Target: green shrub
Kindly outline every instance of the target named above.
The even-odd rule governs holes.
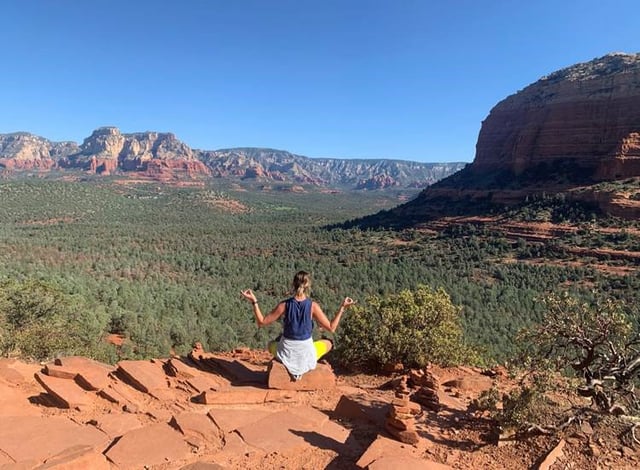
[[[388,364],[401,363],[406,367],[422,367],[431,362],[446,365],[477,361],[476,354],[463,343],[463,333],[460,321],[461,308],[453,305],[449,296],[443,289],[434,290],[427,286],[421,285],[414,291],[406,290],[384,297],[375,296],[367,300],[366,306],[356,306],[349,311],[341,327],[337,349],[340,362],[353,369],[378,369]]]
[[[107,322],[105,311],[89,311],[84,304],[84,299],[63,292],[51,285],[39,281],[29,280],[22,282],[9,281],[0,285],[0,354],[17,356],[39,360],[46,360],[58,355],[69,355],[80,354],[98,356],[102,359],[110,354],[101,342]]]

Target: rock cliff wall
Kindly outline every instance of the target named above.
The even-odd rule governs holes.
[[[79,169],[91,173],[106,175],[115,173],[139,175],[159,180],[208,177],[252,179],[261,181],[334,187],[341,186],[359,189],[412,188],[427,186],[461,169],[465,163],[425,163],[380,159],[360,160],[324,158],[320,159],[310,158],[285,151],[261,148],[239,148],[210,151],[206,150],[194,150],[170,133],[146,132],[124,134],[114,127],[103,127],[96,130],[79,145],[72,142],[55,143],[29,133],[0,134],[0,169],[17,170]]]
[[[51,142],[41,137],[25,132],[19,132],[8,134],[0,134],[0,166],[9,169],[21,170],[40,169],[49,169],[55,166],[58,160],[78,151],[78,145],[72,142]]]
[[[554,72],[497,104],[483,123],[476,146],[476,156],[471,169],[483,172],[507,169],[518,175],[539,165],[561,160],[570,162],[577,167],[591,171],[592,177],[598,180],[614,179],[640,175],[640,54],[627,54],[615,53]]]
[[[172,133],[143,132],[141,133],[123,134],[115,127],[104,127],[95,130],[81,145],[78,153],[71,155],[63,162],[63,166],[80,168],[95,173],[109,174],[117,170],[128,171],[147,172],[151,175],[157,175],[160,169],[175,171],[188,171],[191,177],[196,174],[208,175],[209,171],[206,166],[199,161],[194,153],[187,145],[180,141]]]

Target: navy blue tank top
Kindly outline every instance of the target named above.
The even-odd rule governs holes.
[[[288,339],[297,340],[306,340],[312,336],[313,325],[311,312],[312,302],[309,298],[298,302],[294,297],[285,300],[286,309],[283,321],[283,336]]]

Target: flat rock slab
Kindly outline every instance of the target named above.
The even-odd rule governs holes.
[[[204,392],[196,397],[195,401],[203,404],[214,405],[256,405],[266,403],[296,403],[300,398],[295,391],[281,390],[272,390],[256,387],[244,386],[242,387],[232,387],[228,389],[217,391],[210,390]]]
[[[198,354],[191,353],[190,358],[202,368],[208,370],[215,371],[219,371],[229,380],[235,385],[247,385],[252,384],[261,385],[265,385],[267,380],[267,373],[262,369],[258,369],[253,365],[244,361],[214,354],[202,352]]]
[[[226,468],[216,463],[200,462],[195,462],[182,467],[178,470],[223,470]]]
[[[72,380],[53,377],[36,372],[35,377],[38,383],[40,383],[47,393],[53,397],[57,405],[63,408],[71,408],[87,406],[95,402],[96,396],[82,389],[76,382]]]
[[[197,376],[202,374],[202,373],[193,362],[188,359],[184,359],[173,357],[167,361],[169,370],[173,376],[178,377],[189,378]]]
[[[304,447],[310,445],[339,448],[348,439],[349,431],[336,423],[328,421],[321,423],[317,418],[317,410],[307,407],[309,418],[304,417],[304,411],[301,407],[294,413],[288,410],[274,413],[254,423],[241,427],[237,431],[247,444],[268,453],[275,452],[281,452]]]
[[[109,436],[110,439],[114,439],[123,435],[130,431],[143,427],[144,425],[136,415],[127,413],[119,414],[118,412],[113,414],[105,414],[98,417],[95,421],[95,426]]]
[[[169,383],[166,375],[160,362],[142,361],[127,360],[118,362],[118,367],[117,371],[123,378],[126,382],[138,390],[153,395],[162,395],[169,389]]]
[[[110,383],[109,374],[115,370],[112,366],[87,358],[79,356],[71,356],[69,357],[59,358],[54,361],[54,365],[60,370],[64,370],[75,374],[75,379],[84,389],[96,391],[105,388]]]
[[[167,424],[155,424],[131,431],[122,436],[106,453],[107,458],[119,467],[124,468],[143,468],[147,466],[166,464],[170,462],[184,460],[190,456],[190,449],[183,439],[181,435]]]
[[[297,381],[293,379],[283,364],[274,360],[270,362],[267,372],[268,374],[268,387],[273,389],[305,391],[318,390],[324,390],[334,388],[336,384],[336,377],[331,367],[327,364],[317,364],[316,368],[306,373]]]
[[[415,458],[419,457],[417,449],[413,446],[396,441],[383,436],[378,436],[362,455],[356,463],[356,466],[363,469],[368,468],[375,461],[385,457],[400,457],[404,458],[408,457]],[[395,467],[398,468],[413,468],[411,467]]]
[[[456,398],[447,394],[441,387],[437,393],[439,402],[442,408],[448,408],[455,411],[464,411],[467,409],[467,405],[463,401]]]
[[[365,395],[342,395],[334,411],[334,415],[338,417],[369,422],[381,427],[384,425],[389,409],[389,404],[385,402],[377,401],[370,398]]]
[[[20,416],[22,417],[3,417],[0,429],[0,450],[17,462],[32,460],[43,461],[64,451],[74,446],[83,445],[100,450],[104,448],[110,440],[107,435],[92,426],[85,426],[77,424],[67,418],[57,417],[48,418],[44,417]]]
[[[36,364],[29,364],[12,359],[4,358],[0,358],[0,380],[10,384],[20,385],[33,383],[33,375],[40,370],[40,366]]]
[[[139,409],[143,407],[143,397],[142,393],[123,383],[117,380],[112,380],[110,384],[105,388],[99,391],[98,395],[114,403],[121,405]]]
[[[186,440],[197,447],[201,447],[205,444],[222,448],[222,440],[219,431],[211,418],[207,414],[192,412],[186,412],[173,417],[170,424],[176,428],[184,435]]]
[[[423,459],[417,457],[401,456],[392,457],[386,456],[376,460],[367,467],[370,470],[394,470],[401,469],[424,470],[453,470],[453,467],[432,461]]]
[[[79,445],[70,448],[57,455],[46,460],[44,464],[37,467],[37,470],[85,470],[89,469],[94,470],[111,470],[111,465],[103,454],[90,446]]]
[[[210,390],[218,391],[228,389],[230,384],[227,380],[213,374],[204,374],[184,379],[185,383],[197,392],[200,393]]]
[[[254,387],[233,387],[232,389],[221,391],[209,391],[203,392],[200,396],[199,401],[204,404],[227,405],[256,404],[260,404],[265,403],[267,396],[268,390]]]
[[[34,394],[26,391],[19,387],[0,382],[0,426],[2,426],[3,420],[3,416],[40,416],[42,413],[40,408],[31,404],[28,398]]]
[[[274,411],[265,408],[243,409],[234,409],[225,408],[221,409],[213,409],[208,412],[209,416],[223,433],[228,433],[242,427],[256,422],[267,416],[272,414]]]

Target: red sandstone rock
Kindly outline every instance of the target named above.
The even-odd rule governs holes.
[[[211,405],[211,404],[222,405],[245,404],[261,404],[265,402],[268,390],[251,387],[237,387],[227,391],[206,391],[199,396],[198,401],[204,404]]]
[[[543,461],[538,468],[540,470],[549,470],[557,460],[562,457],[565,444],[565,440],[561,439],[559,443],[549,452]]]
[[[48,394],[52,396],[60,407],[66,408],[70,408],[86,406],[92,404],[95,400],[95,396],[85,391],[77,385],[74,381],[66,379],[62,379],[55,377],[51,377],[40,373],[36,373],[34,378],[41,384]]]
[[[226,468],[216,463],[200,462],[194,462],[196,463],[189,464],[180,468],[179,470],[223,470]]]
[[[216,446],[222,449],[222,444],[221,437],[214,423],[207,414],[189,412],[191,413],[184,413],[174,416],[170,423],[182,433],[190,444],[200,448],[206,445],[211,446]]]
[[[370,470],[395,470],[400,469],[423,470],[452,470],[453,467],[443,464],[421,458],[406,456],[383,456],[370,464],[367,468]]]
[[[138,408],[141,406],[141,402],[136,395],[136,391],[135,390],[119,381],[113,380],[109,385],[98,392],[98,395],[112,402],[120,405]]]
[[[246,425],[252,424],[273,413],[274,411],[267,408],[237,409],[222,409],[213,409],[209,411],[208,415],[214,422],[222,432],[227,433],[231,432]]]
[[[201,393],[210,390],[218,391],[226,389],[229,387],[229,382],[221,377],[210,374],[206,375],[200,375],[185,379],[185,383],[187,384],[197,392]]]
[[[242,385],[257,384],[262,385],[266,384],[266,374],[263,369],[258,371],[252,364],[236,359],[232,360],[225,357],[213,355],[205,359],[213,364],[214,368],[218,368],[222,370],[235,385]]]
[[[166,424],[155,424],[131,431],[121,437],[105,454],[110,461],[122,468],[141,468],[145,466],[159,465],[186,459],[190,454],[190,449],[179,433]]]
[[[101,450],[108,444],[109,438],[103,433],[92,426],[82,426],[66,418],[58,417],[45,418],[28,416],[16,417],[2,417],[2,424],[0,428],[0,454],[4,453],[17,462],[32,460],[43,461],[62,452],[71,447],[82,445]]]
[[[383,457],[403,456],[408,457],[418,457],[418,450],[414,447],[383,436],[378,436],[362,455],[356,463],[356,466],[360,468],[368,468],[371,463]]]
[[[2,424],[2,416],[37,416],[41,415],[41,408],[31,404],[29,400],[32,395],[33,397],[33,392],[24,389],[24,387],[18,387],[0,382],[0,427]]]
[[[264,454],[264,452],[256,448],[247,445],[243,439],[235,432],[224,435],[224,448],[213,456],[215,461],[225,461],[228,459],[233,459],[240,455],[250,456],[257,453]]]
[[[43,369],[44,373],[49,376],[54,377],[73,380],[76,377],[77,373],[75,370],[70,370],[64,367],[54,364],[47,364]]]
[[[106,414],[102,415],[92,422],[95,426],[109,436],[109,438],[114,439],[121,436],[130,431],[143,427],[142,423],[138,417],[132,414],[125,413],[123,414],[116,413],[112,414]]]
[[[81,445],[77,445],[65,450],[61,453],[46,460],[44,464],[37,467],[37,470],[88,470],[110,470],[112,467],[103,454],[95,449],[91,446]]]
[[[312,390],[321,390],[335,387],[336,379],[335,375],[329,365],[319,363],[315,369],[305,373],[297,382],[293,379],[283,364],[274,360],[270,362],[267,372],[268,374],[268,387],[274,389],[307,391]]]
[[[96,391],[106,387],[109,383],[109,374],[115,370],[112,366],[80,356],[72,356],[55,359],[54,364],[65,370],[76,373],[75,379],[84,389]]]
[[[36,364],[28,364],[17,361],[13,359],[5,358],[0,358],[0,380],[10,384],[17,385],[26,384],[32,382],[34,374],[40,370],[40,366]]]
[[[187,363],[188,359],[184,360],[175,357],[168,360],[167,363],[168,370],[173,376],[178,377],[190,378],[195,377],[202,375],[202,372],[194,365]]]
[[[577,167],[592,168],[596,176],[603,178],[616,178],[640,175],[640,141],[637,124],[640,120],[640,92],[636,85],[640,76],[640,55],[611,54],[586,63],[578,64],[553,73],[498,103],[483,122],[476,147],[477,151],[472,168],[480,170],[503,168],[519,173],[540,163],[549,163],[559,159],[572,160]]]
[[[366,421],[382,426],[389,410],[389,404],[384,402],[374,401],[363,395],[343,395],[340,399],[334,410],[334,415],[338,417]]]
[[[164,397],[169,385],[167,377],[160,362],[142,361],[120,361],[118,364],[118,373],[122,375],[125,381],[135,388],[143,392],[148,393],[160,399]]]
[[[300,397],[297,391],[283,390],[268,390],[265,399],[265,403],[295,403],[299,401]]]
[[[237,431],[246,443],[263,450],[268,453],[273,452],[280,452],[303,447],[307,440],[323,436],[344,444],[350,432],[334,422],[327,421],[320,425],[314,410],[308,407],[309,417],[303,416],[303,410],[299,409],[294,413],[290,411],[282,411],[274,413],[254,423],[241,427]]]
[[[387,422],[385,422],[384,429],[390,434],[402,442],[409,444],[415,445],[419,442],[420,438],[415,430],[404,430],[398,429],[393,426]]]

